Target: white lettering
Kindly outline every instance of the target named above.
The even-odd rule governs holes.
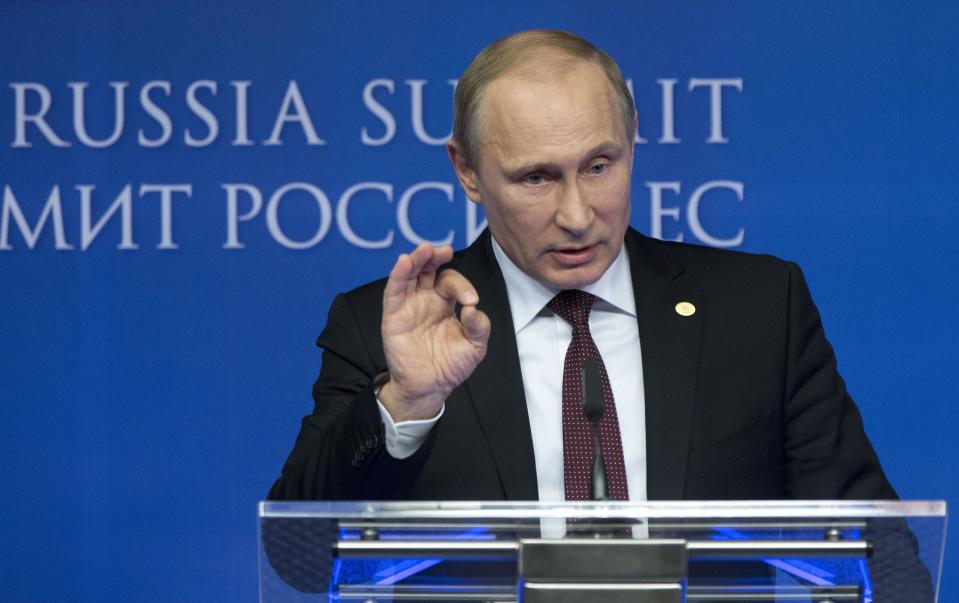
[[[140,248],[133,241],[132,235],[133,231],[132,190],[131,184],[127,184],[116,197],[114,201],[91,228],[92,200],[92,192],[96,188],[92,185],[78,185],[74,188],[80,192],[81,212],[81,250],[85,251],[117,210],[121,209],[121,241],[117,249],[127,250]]]
[[[200,139],[195,138],[188,127],[184,133],[184,140],[187,145],[193,147],[202,147],[210,145],[217,138],[219,131],[219,125],[216,116],[204,105],[198,100],[196,95],[198,89],[203,88],[210,90],[213,95],[217,95],[217,82],[210,80],[199,80],[191,84],[188,88],[186,94],[187,104],[193,113],[204,122],[208,130],[207,137]]]
[[[650,199],[651,215],[650,232],[652,237],[659,239],[663,239],[663,216],[668,217],[679,222],[680,214],[680,208],[676,207],[666,208],[663,207],[663,190],[668,190],[678,194],[680,193],[680,182],[646,182],[645,184],[650,190]],[[683,234],[681,231],[678,236],[671,240],[679,241],[683,241]]]
[[[743,89],[743,78],[727,79],[705,78],[691,78],[688,85],[689,92],[700,86],[708,86],[710,90],[710,135],[706,142],[713,144],[723,144],[728,143],[730,139],[723,137],[722,126],[722,87],[727,86],[732,87],[741,93]]]
[[[89,147],[96,148],[104,148],[112,145],[119,139],[123,132],[124,124],[124,92],[130,82],[110,82],[110,86],[114,89],[114,129],[110,136],[106,139],[97,140],[90,137],[87,131],[85,121],[85,91],[88,86],[88,82],[70,82],[66,85],[73,90],[73,120],[74,130],[80,142]]]
[[[441,138],[436,138],[429,135],[426,131],[424,124],[423,93],[423,89],[427,80],[404,80],[411,90],[411,116],[413,129],[416,136],[421,142],[434,146],[440,146],[445,144],[450,139],[451,133]],[[457,80],[448,80],[448,83],[455,88]]]
[[[656,81],[660,84],[662,91],[662,134],[658,142],[664,144],[677,144],[681,142],[675,135],[674,130],[674,88],[677,82],[677,79],[657,79]]]
[[[735,236],[729,239],[723,239],[712,236],[703,228],[699,215],[699,205],[704,194],[710,190],[719,189],[727,189],[736,192],[738,201],[742,203],[744,195],[744,187],[742,182],[734,181],[719,180],[704,183],[695,190],[689,200],[687,208],[687,219],[691,232],[701,241],[711,246],[725,248],[736,247],[742,244],[744,239],[744,228],[741,227]]]
[[[297,84],[295,80],[291,80],[289,84],[280,110],[275,121],[271,135],[264,143],[264,145],[277,146],[282,144],[280,137],[285,123],[293,121],[300,124],[309,145],[326,145],[325,141],[318,136]],[[295,113],[290,113],[291,104],[295,110]]]
[[[142,184],[139,189],[139,198],[147,194],[156,192],[160,193],[161,209],[161,240],[156,249],[176,249],[180,246],[173,241],[172,220],[172,197],[174,193],[182,193],[186,194],[188,198],[192,196],[192,184]]]
[[[454,236],[454,230],[449,230],[446,237],[440,240],[429,240],[417,234],[414,230],[409,219],[409,209],[413,196],[421,191],[431,189],[445,193],[448,202],[453,202],[453,184],[440,182],[421,182],[407,189],[400,198],[397,209],[397,220],[400,231],[407,240],[416,245],[425,242],[435,246],[452,244]]]
[[[33,250],[47,220],[51,219],[53,223],[55,250],[69,250],[74,248],[66,240],[64,228],[59,185],[54,185],[43,209],[33,229],[31,229],[10,187],[4,185],[2,214],[0,214],[0,250],[10,250],[9,235],[10,217],[12,216],[28,248]]]
[[[268,200],[266,219],[268,228],[275,241],[286,247],[292,249],[305,249],[315,246],[326,236],[331,224],[331,210],[330,203],[324,192],[312,184],[305,183],[289,183],[276,191]],[[300,190],[308,192],[315,200],[320,212],[320,219],[316,233],[309,239],[305,241],[295,241],[286,236],[280,227],[278,217],[279,203],[287,193],[294,190]]]
[[[380,138],[373,138],[364,126],[361,131],[361,140],[364,145],[373,146],[381,146],[390,142],[396,134],[396,120],[389,110],[377,101],[372,93],[376,87],[385,87],[391,96],[394,92],[394,81],[389,79],[376,79],[367,83],[363,91],[363,103],[384,124],[385,132]]]
[[[380,249],[387,248],[393,244],[394,233],[391,228],[385,237],[379,240],[368,240],[361,237],[352,229],[348,219],[349,203],[357,192],[365,190],[374,190],[382,192],[386,197],[388,203],[393,201],[393,188],[390,184],[375,182],[361,182],[350,187],[339,197],[336,213],[337,225],[341,233],[346,240],[357,247],[365,249]]]
[[[238,221],[249,221],[258,214],[262,207],[262,195],[258,188],[250,184],[236,183],[238,184],[223,184],[222,188],[227,191],[227,241],[221,246],[225,249],[242,249],[246,246],[238,240]],[[240,215],[238,209],[238,195],[240,191],[246,193],[251,201],[250,209]]]
[[[236,134],[234,139],[231,144],[234,146],[249,146],[253,145],[253,141],[248,137],[248,122],[247,91],[252,82],[250,81],[231,81],[230,83],[236,90]]]
[[[14,140],[11,146],[15,148],[21,148],[32,147],[32,143],[26,140],[26,123],[33,122],[49,143],[57,147],[70,147],[70,143],[60,138],[46,122],[44,118],[51,106],[51,95],[48,89],[42,84],[34,82],[10,83],[15,92],[15,133]],[[40,99],[40,108],[36,113],[28,114],[26,110],[26,94],[28,90],[37,93]]]
[[[138,143],[142,146],[152,148],[158,147],[167,143],[170,139],[172,135],[172,123],[170,117],[166,112],[153,102],[149,95],[152,90],[160,88],[168,98],[171,93],[171,86],[169,81],[157,81],[150,81],[140,89],[140,102],[143,108],[161,127],[161,134],[159,138],[153,139],[147,138],[142,127],[138,132]]]

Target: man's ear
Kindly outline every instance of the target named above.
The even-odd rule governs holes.
[[[473,167],[466,159],[457,147],[455,142],[451,139],[446,145],[449,158],[456,174],[457,178],[461,184],[467,196],[472,202],[480,204],[482,203],[479,187],[478,175]]]

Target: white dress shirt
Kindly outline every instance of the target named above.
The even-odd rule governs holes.
[[[572,338],[572,327],[544,306],[560,291],[544,285],[526,274],[513,263],[494,239],[492,243],[495,257],[504,276],[515,333],[534,450],[539,497],[543,501],[565,501],[562,425],[562,384],[565,355]],[[607,370],[618,414],[630,500],[642,501],[647,499],[645,405],[641,350],[628,257],[623,249],[610,267],[597,282],[582,289],[598,297],[589,316],[590,329]],[[384,424],[387,451],[396,458],[406,458],[417,450],[445,409],[432,419],[395,423],[383,405],[378,405]]]

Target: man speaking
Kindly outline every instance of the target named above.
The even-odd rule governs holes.
[[[860,417],[837,372],[835,359],[798,266],[778,259],[649,239],[630,228],[630,188],[636,119],[632,98],[615,61],[585,40],[564,32],[539,29],[508,36],[480,52],[457,83],[449,157],[470,201],[483,205],[490,227],[465,251],[422,245],[398,258],[388,277],[336,297],[318,344],[324,349],[322,369],[313,389],[316,410],[304,420],[294,448],[270,495],[270,499],[433,499],[588,500],[597,453],[605,468],[609,498],[622,500],[693,499],[881,499],[895,496],[864,433]],[[583,365],[595,366],[596,425],[583,411]]]

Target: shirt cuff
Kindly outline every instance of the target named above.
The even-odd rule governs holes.
[[[431,430],[445,412],[445,403],[441,408],[437,415],[430,419],[395,422],[386,407],[377,399],[377,403],[380,415],[385,428],[385,446],[389,454],[396,459],[405,459],[414,454],[425,441]]]

